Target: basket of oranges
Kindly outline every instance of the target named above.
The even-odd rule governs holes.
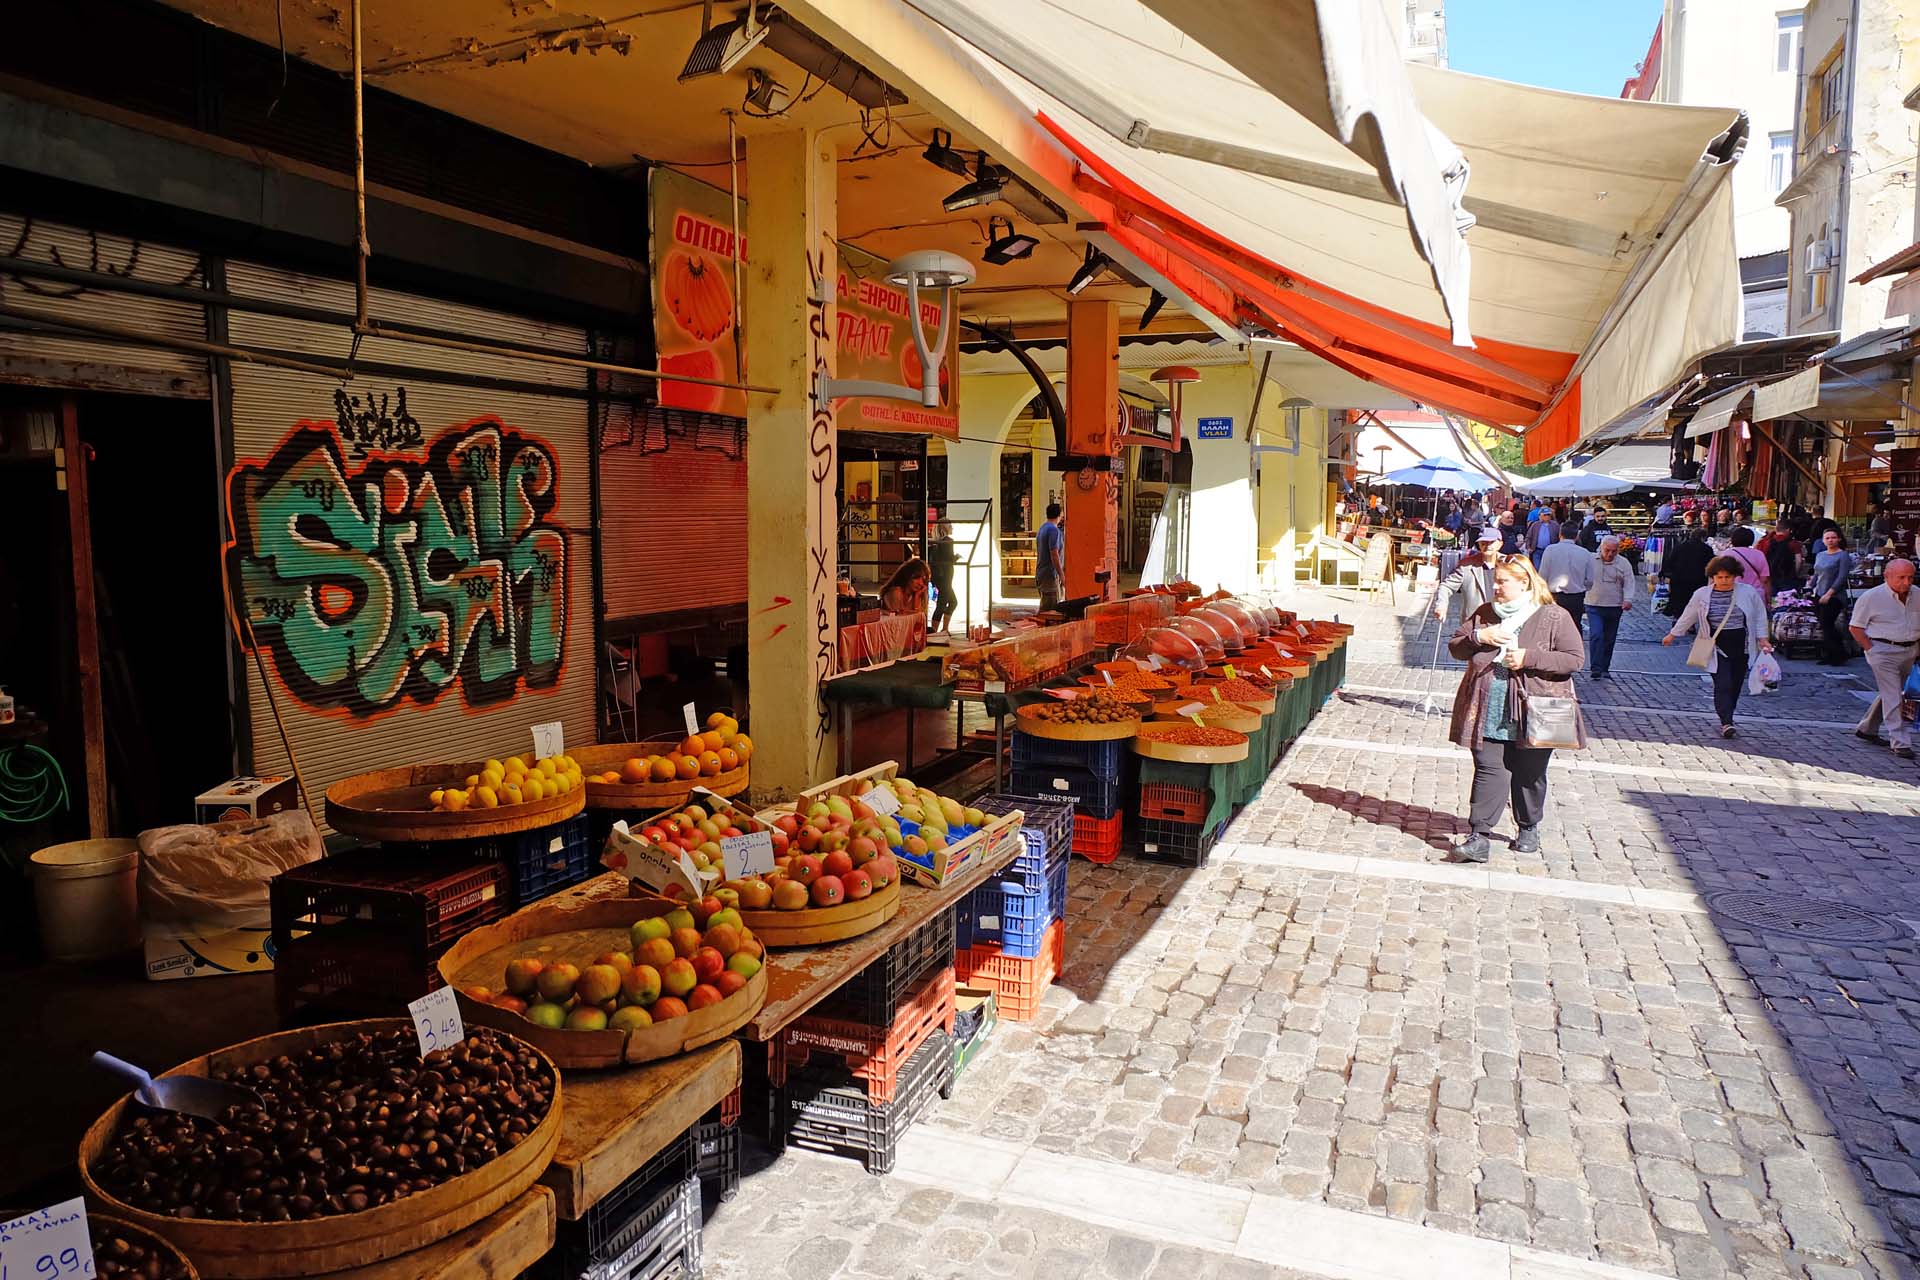
[[[745,791],[749,781],[749,762],[754,749],[751,739],[739,731],[738,721],[724,711],[715,711],[706,718],[704,731],[676,739],[659,739],[638,743],[601,744],[581,748],[571,753],[584,769],[587,807],[602,809],[652,811],[684,803],[695,785],[725,798]]]

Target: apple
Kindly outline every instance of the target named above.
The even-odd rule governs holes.
[[[720,974],[715,980],[713,985],[718,989],[723,996],[730,996],[743,988],[748,980],[736,971],[728,970]]]
[[[702,946],[689,958],[699,982],[709,982],[725,969],[726,959],[719,950],[710,946]]]
[[[862,866],[880,854],[880,847],[872,837],[865,835],[855,837],[850,843],[846,851],[852,866]]]
[[[876,890],[883,889],[896,882],[899,876],[898,864],[892,855],[884,854],[869,862],[863,869],[871,876]]]
[[[630,927],[629,934],[636,952],[640,945],[651,938],[663,938],[669,935],[672,927],[663,916],[656,916],[637,921]]]
[[[709,928],[722,924],[734,926],[737,930],[744,927],[744,922],[738,911],[729,908],[717,913],[709,922]]]
[[[696,923],[690,907],[681,907],[667,914],[666,921],[670,929],[695,928]]]
[[[537,979],[544,966],[538,958],[522,957],[511,960],[506,967],[505,980],[506,988],[511,994],[524,998],[531,996],[537,991]]]
[[[573,993],[575,984],[581,976],[578,968],[572,964],[564,961],[543,967],[537,979],[537,987],[542,998],[551,1003],[564,1003]]]
[[[789,836],[783,831],[776,830],[770,833],[770,840],[776,859],[787,854],[790,847]]]
[[[530,1006],[525,1015],[528,1020],[538,1026],[550,1029],[562,1029],[566,1024],[568,1012],[564,1006],[558,1003],[540,1002]]]
[[[630,1005],[651,1005],[658,997],[661,990],[661,973],[649,963],[633,966],[624,977],[622,983],[622,993]]]
[[[837,905],[844,901],[845,895],[843,883],[838,876],[823,874],[812,882],[810,893],[812,902],[817,906],[824,907]]]
[[[609,1020],[609,1028],[623,1033],[644,1029],[653,1025],[653,1018],[647,1010],[637,1005],[629,1005],[618,1010]]]
[[[688,1011],[687,1006],[682,999],[671,996],[663,996],[650,1008],[650,1013],[655,1023],[686,1015]]]
[[[870,873],[862,868],[854,868],[841,877],[845,896],[849,901],[862,899],[869,896],[874,889]]]
[[[494,997],[491,1003],[496,1007],[518,1014],[524,1015],[528,1007],[527,1002],[519,997],[509,994],[502,994]]]
[[[802,827],[792,843],[792,847],[797,848],[804,854],[811,854],[819,849],[822,833],[812,826]]]
[[[616,997],[622,988],[622,975],[619,969],[612,965],[592,964],[582,971],[576,986],[576,991],[583,1003],[597,1005]]]
[[[826,854],[822,861],[823,874],[844,877],[855,865],[850,855],[842,848]]]
[[[807,885],[797,879],[786,879],[775,887],[773,894],[773,905],[779,910],[803,910],[810,902],[810,893]]]
[[[741,950],[729,958],[727,964],[728,971],[744,979],[750,979],[760,971],[762,964],[760,959]]]
[[[623,951],[608,950],[602,953],[594,959],[593,964],[598,965],[608,965],[617,969],[624,973],[632,968],[633,962],[630,954]]]
[[[710,895],[701,899],[694,905],[693,912],[695,919],[695,927],[704,929],[713,915],[724,908],[726,904],[722,902],[716,897]]]
[[[724,999],[723,994],[714,986],[704,982],[695,986],[687,998],[687,1004],[690,1011],[706,1008],[719,1003]]]
[[[637,964],[644,964],[662,971],[678,954],[673,942],[667,937],[649,938],[641,947],[636,957]]]
[[[738,949],[742,939],[738,927],[730,923],[722,922],[709,927],[704,937],[705,946],[715,951],[724,958],[729,957]]]
[[[797,833],[801,825],[799,817],[793,814],[783,814],[774,820],[774,826],[781,835],[792,837]]]
[[[789,868],[789,875],[795,880],[809,886],[824,873],[823,860],[810,854],[806,854],[794,859]]]
[[[676,958],[662,972],[661,977],[663,989],[667,996],[684,997],[698,982],[698,976],[691,962],[684,958]]]
[[[698,929],[690,927],[674,929],[671,941],[676,956],[684,958],[689,957],[699,948],[701,935]]]
[[[771,907],[773,899],[773,886],[765,880],[751,880],[743,883],[740,904],[743,909],[754,910],[764,910]]]
[[[564,1029],[578,1031],[597,1031],[606,1029],[608,1025],[608,1015],[596,1006],[583,1004],[567,1014],[564,1021]]]
[[[740,904],[740,894],[737,886],[727,886],[716,890],[712,896],[722,904],[722,909],[732,908],[737,909]]]

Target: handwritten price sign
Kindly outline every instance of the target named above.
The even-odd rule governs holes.
[[[442,987],[410,1003],[407,1007],[414,1023],[423,1059],[434,1051],[449,1048],[464,1040],[464,1028],[453,989],[449,987]]]
[[[736,877],[763,874],[775,870],[774,854],[771,833],[765,829],[723,838],[720,842],[723,861],[729,875]]]
[[[78,1280],[95,1276],[95,1266],[83,1199],[75,1198],[0,1225],[0,1280]]]

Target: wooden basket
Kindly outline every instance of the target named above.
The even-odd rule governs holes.
[[[1140,723],[1138,719],[1096,724],[1061,723],[1045,720],[1034,714],[1041,703],[1018,707],[1016,714],[1016,730],[1031,736],[1054,740],[1073,741],[1109,741],[1133,737]]]
[[[1243,760],[1248,756],[1250,741],[1243,736],[1239,744],[1218,746],[1188,745],[1162,741],[1154,734],[1156,730],[1175,731],[1179,726],[1171,724],[1145,725],[1133,741],[1133,749],[1136,754],[1150,758],[1193,763],[1212,764],[1231,763]]]
[[[326,793],[327,822],[338,831],[365,839],[386,842],[415,842],[471,839],[522,832],[559,823],[581,812],[588,798],[584,786],[562,795],[506,807],[434,812],[427,797],[435,789],[463,786],[466,777],[478,773],[485,762],[407,765],[359,774],[335,782]]]
[[[88,1199],[111,1215],[164,1238],[189,1258],[200,1275],[211,1280],[310,1276],[367,1265],[433,1244],[505,1207],[535,1185],[559,1146],[562,1116],[561,1079],[556,1068],[553,1099],[547,1114],[519,1144],[478,1168],[429,1189],[365,1211],[283,1223],[252,1223],[160,1216],[123,1204],[95,1183],[90,1168],[108,1146],[132,1100],[128,1093],[88,1128],[79,1145],[79,1169]],[[360,1034],[413,1026],[406,1019],[379,1019],[321,1025],[259,1037],[193,1059],[164,1074],[205,1076],[228,1067],[249,1065]]]
[[[666,914],[682,904],[656,897],[609,897],[581,903],[535,903],[494,924],[480,927],[457,942],[439,961],[440,975],[455,991],[463,1020],[505,1031],[536,1046],[563,1069],[595,1069],[647,1062],[673,1056],[722,1040],[757,1014],[766,997],[768,974],[765,964],[746,986],[717,1004],[636,1031],[582,1031],[539,1027],[517,1013],[472,999],[463,989],[475,985],[500,990],[508,960],[523,956],[584,966],[603,951],[630,951],[629,927],[638,920]]]
[[[1222,728],[1249,735],[1259,730],[1264,718],[1263,714],[1250,710],[1247,714],[1223,716],[1203,713],[1204,723],[1209,727]],[[1157,715],[1155,722],[1160,723],[1177,722],[1185,724],[1192,724],[1191,718],[1173,713]],[[1229,706],[1243,707],[1249,705],[1237,700]]]
[[[893,883],[863,899],[845,902],[835,906],[786,911],[780,910],[741,910],[742,921],[766,947],[799,947],[844,940],[868,932],[891,919],[900,907],[902,878],[897,878]]]
[[[586,783],[586,807],[607,810],[662,810],[687,804],[692,788],[698,785],[726,799],[748,789],[750,762],[742,762],[738,768],[717,775],[657,782],[635,783]],[[616,767],[635,756],[677,754],[678,743],[659,740],[645,743],[597,744],[569,752],[588,775]]]
[[[775,805],[771,812],[792,812],[803,815],[812,804],[832,795],[855,796],[857,785],[862,782],[877,783],[896,779],[899,767],[897,761],[887,760],[852,774],[840,776],[802,792],[791,805]]]
[[[201,1274],[186,1255],[169,1240],[128,1220],[109,1214],[90,1211],[88,1220],[96,1254],[100,1248],[100,1240],[103,1230],[128,1237],[169,1258],[174,1269],[183,1273],[186,1280],[198,1280]]]

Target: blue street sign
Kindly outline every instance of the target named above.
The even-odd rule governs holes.
[[[1231,439],[1233,435],[1233,417],[1203,417],[1198,420],[1198,437],[1204,439]]]

